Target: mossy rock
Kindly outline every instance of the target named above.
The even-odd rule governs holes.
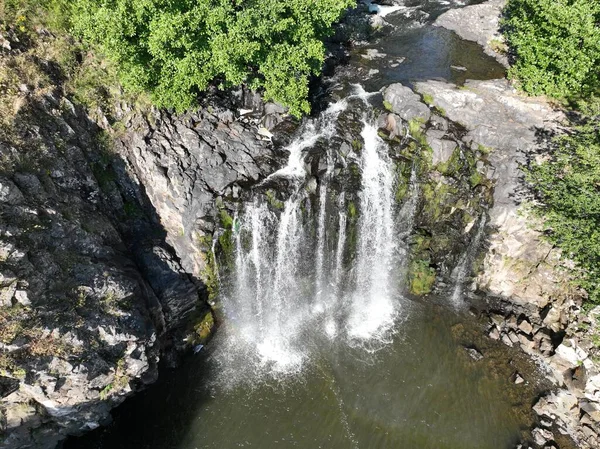
[[[458,187],[443,182],[439,182],[434,185],[429,183],[422,186],[423,196],[424,202],[423,213],[430,222],[436,222],[450,215],[451,207],[447,206],[450,204],[456,204],[458,192]]]
[[[434,268],[429,265],[429,261],[424,259],[418,259],[412,261],[409,268],[409,289],[412,294],[421,296],[431,293],[436,279],[436,272]]]
[[[194,336],[193,340],[194,344],[205,344],[210,338],[213,332],[215,324],[214,317],[212,311],[208,311],[197,324],[194,325]]]
[[[395,196],[396,202],[399,203],[403,202],[408,192],[410,182],[411,168],[410,164],[406,161],[399,161],[396,165],[396,175]]]
[[[277,198],[274,190],[270,189],[265,192],[269,205],[276,210],[283,210],[285,206],[285,203]]]

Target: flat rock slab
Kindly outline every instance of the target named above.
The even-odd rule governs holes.
[[[503,53],[497,52],[498,48],[503,46],[504,39],[499,30],[499,22],[502,10],[506,4],[506,0],[491,0],[487,2],[458,9],[452,9],[438,17],[434,25],[453,31],[463,39],[476,42],[483,47],[485,53],[493,57],[500,63],[506,67],[509,66],[507,56]]]
[[[407,122],[416,119],[424,123],[428,121],[431,116],[431,112],[428,106],[423,103],[420,96],[416,94],[409,88],[399,83],[388,85],[383,91],[383,98],[389,105],[394,113],[395,113]]]

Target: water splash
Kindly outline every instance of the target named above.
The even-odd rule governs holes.
[[[290,154],[286,165],[282,168],[273,173],[263,180],[260,185],[263,185],[275,178],[281,177],[295,179],[302,179],[306,175],[306,171],[304,167],[303,154],[304,150],[313,147],[319,140],[331,138],[335,132],[335,126],[336,120],[340,113],[347,108],[347,100],[345,99],[332,104],[325,110],[317,121],[308,121],[304,126],[301,135],[290,144],[287,148]]]
[[[375,4],[370,0],[365,0],[365,4],[368,6],[369,12],[374,13],[382,17],[384,17],[395,12],[400,11],[405,11],[409,9],[409,8],[403,5],[394,5],[390,6]]]

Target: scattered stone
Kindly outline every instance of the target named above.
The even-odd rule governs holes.
[[[518,336],[514,331],[511,331],[507,333],[508,337],[514,346],[515,343],[516,344],[520,343]]]
[[[500,338],[500,334],[497,328],[494,325],[491,330],[489,334],[489,337],[494,340],[499,340]]]
[[[13,279],[13,281],[3,286],[0,283],[0,307],[12,307],[12,299],[17,289],[17,281]]]
[[[596,423],[600,423],[600,404],[586,401],[582,401],[580,404],[580,408]]]
[[[513,343],[507,334],[503,334],[501,337],[501,341],[506,345],[510,347],[514,346],[513,345]]]
[[[543,446],[554,439],[554,435],[550,430],[537,427],[532,432],[535,443],[540,446]]]
[[[513,382],[518,385],[522,384],[526,381],[525,380],[519,373],[516,373],[514,377]]]
[[[262,127],[258,129],[258,135],[270,141],[272,139],[273,135],[267,128],[263,127]]]
[[[27,292],[22,290],[17,290],[15,293],[14,297],[15,299],[20,305],[25,306],[29,306],[31,305],[31,301],[29,300]]]
[[[570,368],[574,368],[578,366],[583,360],[575,349],[567,346],[563,343],[555,349],[554,361],[562,366]]]
[[[527,320],[523,320],[518,326],[519,330],[528,335],[531,335],[533,331],[533,327]]]
[[[482,359],[484,357],[482,353],[477,349],[473,347],[466,347],[464,348],[468,354],[473,360],[478,361]]]

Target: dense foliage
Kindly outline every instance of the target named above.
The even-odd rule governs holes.
[[[556,98],[583,97],[600,90],[600,0],[509,0],[504,13],[503,27],[510,50],[515,58],[514,63],[509,72],[510,76],[519,80],[522,87],[526,92],[537,95],[546,94]]]
[[[587,291],[592,302],[600,302],[600,120],[600,102],[596,101],[596,111],[588,111],[590,115],[569,133],[558,138],[546,161],[531,166],[528,173],[529,180],[533,186],[539,201],[536,209],[544,218],[548,239],[560,247],[565,255],[576,262],[581,272],[581,284]]]
[[[307,100],[310,76],[319,73],[325,56],[323,38],[330,32],[332,24],[354,0],[75,0],[72,21],[74,30],[87,41],[98,45],[108,57],[117,63],[122,83],[127,89],[136,92],[149,91],[158,107],[171,107],[183,111],[193,105],[199,92],[214,84],[224,88],[245,83],[254,89],[264,88],[265,97],[289,106],[290,112],[296,115],[309,112],[310,108]]]

